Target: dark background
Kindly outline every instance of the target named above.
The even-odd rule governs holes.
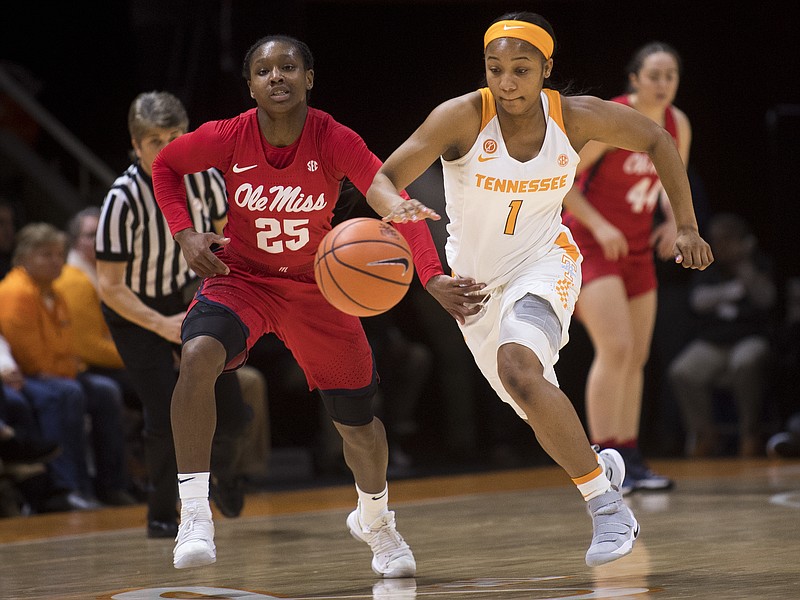
[[[227,0],[117,0],[100,4],[27,2],[5,9],[0,29],[0,61],[22,67],[37,100],[118,174],[128,165],[129,140],[126,121],[129,102],[141,91],[164,88],[177,94],[188,107],[192,128],[207,120],[233,116],[253,106],[240,72],[244,53],[257,38],[270,33],[286,33],[307,41],[316,58],[316,78],[310,102],[359,132],[377,155],[383,159],[415,129],[433,107],[448,98],[468,92],[482,84],[482,35],[492,19],[510,10],[532,10],[545,16],[553,24],[558,40],[553,79],[607,99],[625,90],[624,66],[635,49],[652,39],[671,43],[683,55],[684,71],[675,104],[686,112],[694,126],[690,168],[701,229],[708,213],[729,209],[749,218],[765,248],[775,257],[779,281],[800,273],[795,244],[800,218],[798,135],[800,131],[800,53],[797,42],[800,19],[787,3],[753,3],[737,9],[728,1],[488,1],[371,1],[295,0],[248,2]],[[562,358],[567,381],[563,386],[577,404],[582,403],[582,383],[591,353],[578,327]],[[50,202],[30,200],[26,216],[62,225],[68,217]],[[100,205],[106,188],[101,185],[83,201]],[[681,283],[682,269],[672,268],[664,275]],[[41,137],[36,142],[45,153],[49,143]],[[0,195],[16,194],[16,189],[3,189]],[[658,325],[669,333],[670,323]]]
[[[4,11],[0,33],[1,58],[25,66],[39,83],[38,100],[116,172],[126,167],[129,144],[126,123],[127,105],[140,90],[170,89],[186,103],[193,127],[206,120],[231,116],[253,106],[240,75],[242,57],[250,44],[265,33],[286,32],[306,40],[316,57],[316,82],[311,101],[360,133],[379,156],[385,158],[440,101],[475,89],[482,79],[482,35],[491,20],[509,9],[528,9],[541,13],[553,23],[559,44],[553,76],[606,99],[622,91],[625,84],[623,69],[634,49],[653,38],[670,42],[682,53],[685,71],[675,103],[689,115],[695,131],[690,164],[705,188],[712,209],[732,208],[750,218],[766,235],[788,205],[796,205],[798,199],[775,194],[781,179],[796,177],[797,153],[792,135],[780,152],[792,152],[788,172],[774,170],[788,158],[773,153],[766,116],[776,106],[800,103],[800,54],[797,43],[798,16],[783,3],[756,3],[740,9],[719,1],[586,2],[582,1],[325,1],[115,0],[90,9],[87,3],[24,2]]]

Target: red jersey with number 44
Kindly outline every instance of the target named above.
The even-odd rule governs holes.
[[[576,184],[588,200],[608,221],[621,230],[628,240],[630,251],[635,253],[649,250],[649,238],[653,223],[653,213],[663,192],[663,188],[651,160],[646,153],[614,149],[605,153],[597,163],[581,174]],[[672,107],[667,107],[664,126],[677,142],[677,126]],[[582,228],[570,214],[566,212],[564,221],[573,231],[579,244]],[[629,106],[627,96],[619,96],[611,100]]]
[[[255,108],[230,119],[210,121],[172,141],[159,154],[153,164],[153,180],[156,198],[173,234],[192,226],[186,207],[182,175],[215,167],[224,173],[229,203],[228,218],[223,234],[231,239],[228,249],[242,257],[254,267],[263,264],[274,270],[299,267],[312,264],[319,243],[331,227],[331,221],[343,179],[347,177],[362,194],[366,193],[381,163],[356,133],[320,110],[309,108],[302,133],[295,143],[285,148],[270,146],[261,133]],[[424,286],[431,276],[443,272],[427,224],[419,222],[397,225],[411,246],[419,278]]]

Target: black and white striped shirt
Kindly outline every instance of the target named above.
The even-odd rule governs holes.
[[[99,260],[127,262],[125,281],[132,291],[141,297],[158,298],[177,293],[196,276],[189,268],[177,243],[173,240],[167,224],[154,196],[152,178],[133,163],[114,183],[104,199],[96,239],[96,255]],[[227,204],[224,180],[221,173],[215,169],[185,176],[187,204],[196,231],[213,231],[212,222],[225,217]]]

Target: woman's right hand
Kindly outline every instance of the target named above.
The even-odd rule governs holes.
[[[174,237],[175,241],[179,244],[189,267],[200,277],[211,277],[218,274],[225,275],[229,274],[229,268],[209,249],[214,245],[224,246],[229,243],[231,239],[212,232],[201,233],[187,228],[177,233]]]
[[[626,237],[619,229],[607,222],[605,222],[592,231],[593,236],[601,248],[605,259],[611,261],[616,261],[628,255],[629,249]]]
[[[485,284],[476,282],[472,279],[453,277],[442,274],[432,277],[427,284],[426,289],[443,307],[448,313],[460,323],[464,324],[467,317],[477,314],[481,309],[485,296],[480,292],[485,288]]]

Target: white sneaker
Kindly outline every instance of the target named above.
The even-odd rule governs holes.
[[[367,543],[372,550],[374,555],[371,565],[374,572],[386,578],[394,578],[413,577],[416,572],[416,563],[410,548],[403,538],[396,530],[395,515],[394,511],[387,511],[372,523],[367,526],[362,523],[359,514],[359,506],[347,518],[347,522],[351,535],[356,539]]]
[[[208,565],[216,562],[216,551],[214,541],[214,528],[210,508],[207,502],[188,502],[183,505],[181,511],[181,521],[176,539],[176,545],[173,552],[173,563],[175,568],[188,568]]]
[[[585,561],[588,566],[598,566],[619,559],[631,552],[635,541],[639,534],[640,529],[639,525],[630,509],[626,505],[620,492],[613,487],[603,494],[588,501],[587,509],[592,518],[593,524],[593,535],[591,544],[586,554]]]

